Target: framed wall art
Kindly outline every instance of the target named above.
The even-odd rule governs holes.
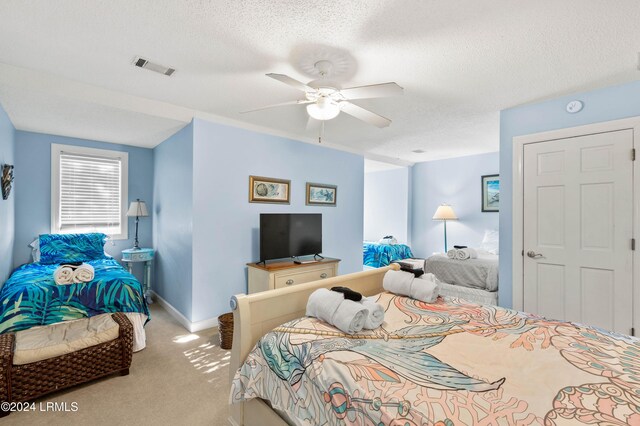
[[[485,175],[481,177],[482,193],[482,212],[499,212],[500,190],[500,179],[498,174],[493,175]]]
[[[334,185],[311,183],[307,182],[306,187],[306,205],[325,206],[336,206],[337,200],[337,186]]]
[[[272,178],[255,176],[249,176],[249,202],[256,203],[275,203],[290,204],[290,180]]]
[[[12,183],[14,178],[13,174],[13,170],[14,166],[6,164],[2,166],[1,171],[0,183],[1,187],[2,197],[5,201],[9,197],[12,187]]]

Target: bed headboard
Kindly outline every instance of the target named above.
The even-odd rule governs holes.
[[[385,273],[392,269],[400,269],[396,263],[386,267],[343,275],[289,287],[246,295],[240,294],[232,297],[231,301],[234,317],[234,331],[230,370],[231,377],[235,376],[235,371],[240,367],[259,338],[274,328],[290,320],[304,316],[309,295],[314,291],[320,288],[330,288],[336,286],[345,286],[353,289],[367,296],[376,294],[382,291],[382,280]]]
[[[233,310],[234,324],[233,342],[230,363],[230,384],[236,372],[244,361],[258,340],[265,334],[280,325],[293,319],[305,316],[308,297],[314,291],[320,288],[330,288],[336,286],[346,286],[367,296],[374,295],[383,291],[383,278],[385,273],[390,270],[400,270],[399,264],[392,264],[389,266],[335,277],[279,289],[250,294],[240,294],[232,297],[231,306]],[[244,425],[244,403],[230,405],[230,417],[229,422],[234,425]]]

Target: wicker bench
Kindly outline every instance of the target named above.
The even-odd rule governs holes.
[[[122,375],[128,375],[132,357],[133,335],[133,326],[124,314],[116,313],[111,316],[119,327],[119,336],[113,340],[84,348],[77,351],[31,363],[14,366],[13,361],[15,341],[15,333],[0,334],[0,402],[22,402],[34,399],[49,393],[83,383],[118,372]],[[9,412],[0,411],[0,417],[7,416]]]

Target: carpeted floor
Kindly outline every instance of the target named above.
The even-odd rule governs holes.
[[[36,401],[36,412],[15,412],[0,420],[1,425],[45,425],[49,426],[62,425],[221,425],[227,424],[229,383],[228,374],[230,352],[220,348],[217,332],[211,329],[191,334],[179,324],[160,306],[154,304],[150,306],[152,319],[146,326],[147,346],[142,352],[134,353],[129,376],[112,376],[84,385],[48,395]],[[68,410],[74,409],[72,403],[77,403],[77,412],[46,411],[47,402],[65,403]]]

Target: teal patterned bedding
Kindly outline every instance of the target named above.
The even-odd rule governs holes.
[[[403,244],[387,245],[375,243],[363,242],[363,263],[364,265],[377,268],[387,266],[394,261],[395,261],[414,257],[409,246]]]
[[[149,311],[143,296],[143,288],[139,281],[122,267],[116,260],[109,258],[89,261],[95,270],[95,278],[92,282],[64,285],[56,285],[52,276],[59,264],[44,265],[39,263],[26,264],[16,269],[8,280],[0,290],[0,333],[12,332],[48,324],[98,315],[103,313],[118,312],[134,312],[143,313],[149,317]]]

